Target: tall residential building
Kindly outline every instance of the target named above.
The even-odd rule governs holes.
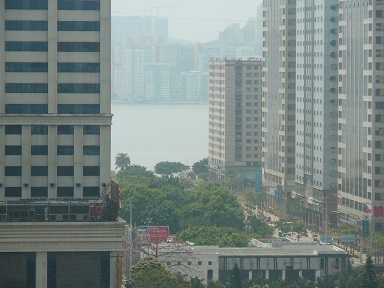
[[[118,287],[117,269],[124,231],[124,221],[116,221],[118,208],[118,187],[111,179],[110,173],[111,163],[110,149],[111,145],[111,47],[110,43],[111,15],[110,1],[26,0],[0,0],[0,65],[0,277],[1,287],[84,287],[84,283],[92,287]]]
[[[338,210],[340,214],[340,220],[354,225],[366,217],[370,220],[372,231],[384,231],[384,195],[383,191],[384,183],[384,102],[382,98],[384,94],[384,31],[384,1],[375,0],[366,1],[360,0],[340,0],[339,5],[339,61],[338,142]]]
[[[337,189],[337,112],[338,44],[338,0],[315,0],[313,1],[297,1],[296,8],[296,134],[295,180],[296,184],[295,192],[302,198],[306,208],[305,219],[307,223],[319,225],[325,221],[326,209],[332,217],[332,211],[336,211]],[[327,201],[327,208],[324,201]]]
[[[146,99],[151,100],[157,101],[164,100],[170,100],[172,96],[171,90],[173,86],[172,87],[172,83],[173,67],[169,64],[154,63],[156,64],[147,64],[145,68],[145,80],[146,82],[145,87]]]
[[[208,72],[192,71],[188,71],[190,72],[185,72],[181,73],[180,98],[181,100],[194,101],[199,101],[206,102],[208,98]]]
[[[129,99],[145,99],[145,50],[140,50],[126,49],[122,51],[121,62],[117,63],[114,67],[114,90],[113,92],[117,94],[120,100]]]
[[[296,76],[295,72],[296,64],[296,0],[263,0],[263,97],[262,101],[263,105],[262,111],[263,129],[262,127],[263,145],[262,159],[263,165],[263,181],[266,191],[268,205],[273,207],[289,198],[295,183],[295,109]]]
[[[208,159],[209,165],[209,177],[211,181],[222,181],[231,177],[247,178],[254,182],[255,175],[261,168],[261,86],[261,71],[262,65],[261,60],[225,60],[217,59],[209,61],[209,155]]]

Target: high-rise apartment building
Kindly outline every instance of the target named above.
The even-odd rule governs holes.
[[[319,225],[325,221],[326,207],[329,215],[336,210],[337,196],[337,133],[338,59],[338,0],[315,0],[313,1],[297,1],[296,8],[296,125],[295,169],[296,197],[301,197],[306,208],[305,219],[307,223]]]
[[[118,208],[118,186],[110,180],[111,159],[110,155],[111,137],[111,48],[110,42],[111,16],[110,1],[26,0],[0,0],[0,66],[0,272],[0,287],[84,287],[84,283],[91,287],[117,287],[119,258],[124,232],[124,221],[116,221]]]
[[[208,72],[192,71],[188,71],[190,72],[185,72],[181,73],[180,98],[181,100],[194,101],[202,101],[206,102],[208,98]]]
[[[338,140],[338,208],[340,215],[340,220],[354,225],[365,218],[370,220],[372,230],[381,232],[384,228],[384,195],[383,191],[384,183],[384,102],[382,98],[384,94],[384,16],[384,1],[375,0],[366,1],[360,0],[340,0],[339,5],[339,63]]]
[[[256,173],[260,173],[261,165],[261,71],[262,65],[261,60],[230,60],[212,59],[209,63],[209,155],[208,159],[209,165],[209,177],[211,181],[221,181],[233,177],[246,178],[250,179],[250,184],[255,181]]]
[[[263,123],[262,132],[263,148],[262,152],[263,172],[263,182],[266,189],[267,202],[269,206],[275,206],[283,203],[284,199],[290,196],[295,184],[295,116],[296,66],[296,0],[263,0],[263,78],[262,119]]]

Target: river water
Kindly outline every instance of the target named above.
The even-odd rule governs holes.
[[[208,105],[168,104],[157,105],[147,104],[127,104],[114,102],[112,105],[112,112],[114,115],[112,122],[112,129],[111,164],[114,164],[117,153],[127,153],[131,160],[131,164],[136,164],[144,166],[151,170],[154,168],[155,164],[161,161],[169,161],[180,162],[187,165],[191,165],[195,162],[207,157],[208,153]]]

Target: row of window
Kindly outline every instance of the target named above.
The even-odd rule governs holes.
[[[32,145],[31,148],[31,155],[48,155],[48,145]],[[20,145],[6,145],[5,148],[5,155],[22,155],[22,146]],[[74,146],[72,145],[58,145],[57,148],[57,155],[74,155]],[[100,146],[98,145],[84,145],[83,148],[83,155],[100,155]]]
[[[48,21],[28,20],[5,20],[5,30],[18,31],[48,31]],[[100,21],[57,21],[57,30],[60,31],[100,31]]]
[[[48,133],[48,125],[32,125],[31,128],[31,134],[34,135],[47,135]],[[74,133],[74,125],[58,125],[57,128],[57,134],[60,135],[73,135]],[[83,135],[99,135],[100,133],[100,126],[98,125],[86,125],[84,126],[83,127]],[[6,125],[5,128],[5,134],[10,135],[14,134],[15,135],[22,134],[22,125]]]
[[[31,197],[36,198],[47,198],[48,196],[48,187],[31,187]],[[20,198],[22,195],[22,187],[6,187],[4,188],[5,192],[5,197],[16,198]],[[74,197],[74,187],[57,187],[57,197],[61,198],[62,197]],[[99,195],[100,188],[98,187],[83,187],[83,197],[98,197]]]
[[[48,63],[44,62],[5,62],[5,72],[48,72]],[[94,73],[100,73],[100,63],[57,63],[57,72],[73,72]]]
[[[48,93],[48,83],[5,83],[5,93]],[[62,83],[57,85],[57,92],[60,93],[100,93],[100,84],[78,83]]]
[[[5,104],[5,113],[8,114],[48,114],[48,104]],[[60,114],[100,114],[100,104],[58,104],[58,109],[57,113]]]
[[[5,166],[5,176],[22,176],[22,166]],[[57,176],[74,176],[74,166],[57,166]],[[100,167],[98,166],[83,166],[83,176],[100,176]],[[31,176],[48,176],[48,166],[32,166],[31,169]]]
[[[75,0],[77,1],[69,0],[57,0],[58,10],[100,10],[100,0]],[[5,0],[5,9],[15,9],[36,10],[48,10],[48,0]]]
[[[48,42],[38,41],[5,41],[5,51],[25,51],[44,52],[48,51]],[[100,42],[57,42],[57,51],[60,52],[100,52]]]

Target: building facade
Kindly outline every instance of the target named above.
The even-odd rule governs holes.
[[[261,60],[257,59],[241,60],[230,60],[212,59],[209,63],[209,155],[208,159],[209,165],[209,178],[213,181],[222,181],[228,178],[236,177],[241,178],[255,179],[255,175],[261,168]]]
[[[271,207],[283,207],[284,200],[290,197],[295,183],[295,116],[296,110],[295,105],[296,77],[296,0],[263,0],[263,70],[262,124],[262,145],[263,179],[267,200],[267,204]]]
[[[384,5],[383,1],[349,1],[341,0],[339,4],[339,60],[338,143],[338,209],[341,221],[357,226],[360,220],[366,217],[370,220],[372,230],[381,232],[384,228],[383,208],[384,204],[383,188],[384,184],[383,159],[384,103],[381,98],[384,94],[384,57],[384,20],[383,15]]]
[[[318,245],[313,245],[313,243],[290,243],[292,244],[273,243],[272,247],[258,248],[254,247],[240,248],[228,248],[213,246],[192,246],[189,254],[188,252],[159,255],[160,260],[164,259],[166,263],[172,271],[183,275],[187,275],[191,278],[197,277],[204,280],[205,282],[210,280],[219,281],[223,284],[227,283],[230,279],[235,264],[239,266],[241,281],[262,279],[273,281],[278,281],[279,279],[296,281],[301,277],[313,281],[320,277],[328,275],[335,275],[347,269],[349,262],[349,256],[344,250],[334,246]]]
[[[83,287],[87,285],[103,288],[118,286],[120,255],[124,233],[124,221],[118,221],[119,187],[111,178],[111,68],[111,44],[110,40],[111,18],[111,1],[23,0],[0,0],[0,42],[3,48],[0,52],[0,265],[0,282],[7,287],[57,288],[64,287]],[[94,275],[89,281],[80,275]]]
[[[110,155],[111,130],[110,77],[110,2],[88,1],[15,1],[3,0],[0,10],[1,15],[0,40],[5,49],[0,52],[0,69],[1,73],[0,86],[5,88],[0,91],[0,150],[3,155],[0,159],[0,201],[36,198],[73,198],[98,197],[102,187],[109,182],[111,162]]]
[[[331,214],[336,210],[337,196],[337,130],[338,62],[338,0],[317,0],[313,1],[297,1],[296,10],[296,115],[295,180],[296,184],[294,197],[300,197],[306,208],[305,219],[307,223],[321,225],[325,220],[325,213]]]

